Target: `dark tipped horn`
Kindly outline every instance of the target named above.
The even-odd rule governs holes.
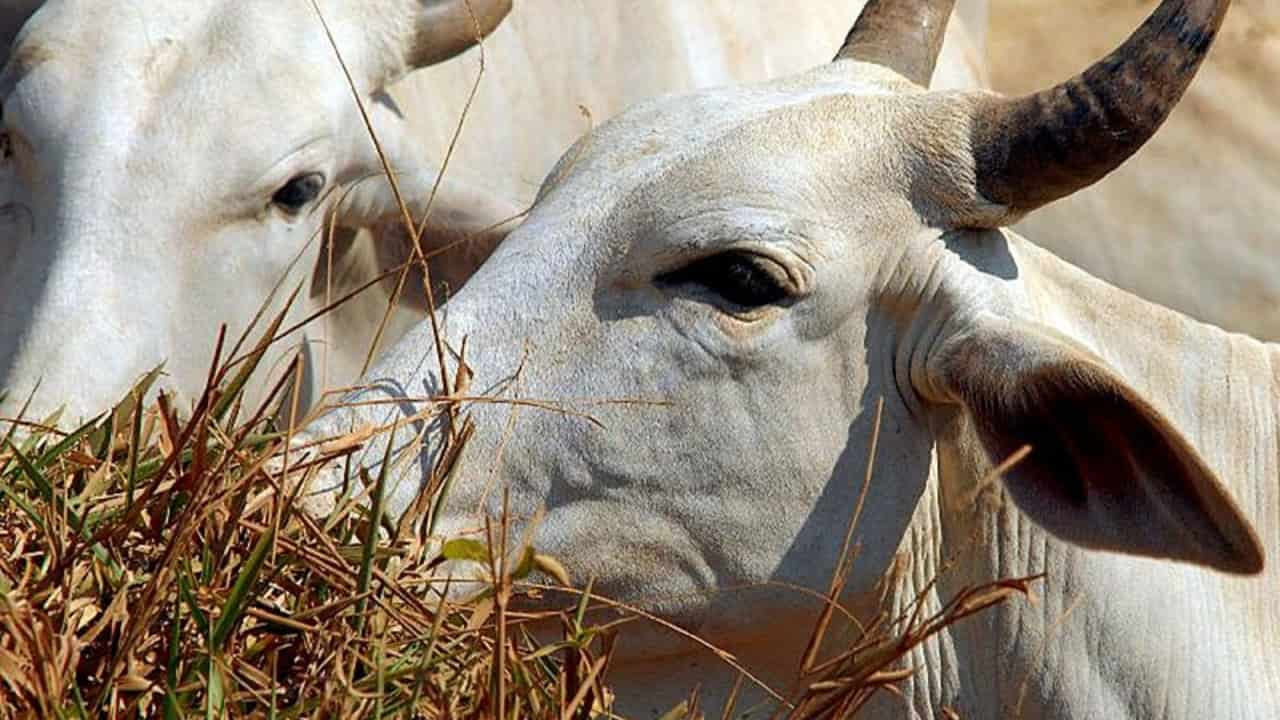
[[[1006,206],[1017,216],[1071,194],[1105,177],[1145,144],[1168,117],[1193,78],[1220,27],[1231,0],[1165,0],[1145,22],[1122,46],[1080,75],[1049,90],[1019,98],[994,98],[979,105],[972,132],[979,192],[987,200]]]
[[[854,59],[881,65],[897,72],[922,87],[927,87],[931,79],[942,44],[947,24],[954,6],[954,0],[868,0],[859,18],[847,36],[835,60]]]

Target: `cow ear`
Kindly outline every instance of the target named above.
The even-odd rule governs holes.
[[[1047,328],[983,315],[962,333],[947,340],[930,359],[930,376],[967,410],[979,441],[994,464],[1002,462],[1026,445],[1031,452],[1002,477],[1009,494],[1022,511],[1059,538],[1085,547],[1188,562],[1240,574],[1260,573],[1265,559],[1258,538],[1217,477],[1187,440],[1157,411],[1100,360]]]
[[[445,176],[435,187],[438,174],[435,170],[418,169],[396,174],[397,184],[407,210],[420,229],[419,244],[425,257],[430,260],[434,279],[456,289],[484,262],[497,246],[520,222],[524,212],[517,205]],[[404,213],[385,173],[365,178],[353,187],[338,212],[338,224],[351,228],[367,228],[372,232],[379,256],[385,259],[409,260],[412,247]]]
[[[512,9],[512,0],[417,0],[414,21],[415,32],[406,49],[406,65],[411,69],[425,67],[448,60],[477,44],[497,27]]]
[[[366,63],[356,72],[364,81],[363,90],[388,87],[414,70],[444,62],[478,44],[498,27],[512,9],[512,0],[393,0],[380,3],[350,3],[348,9],[355,13],[344,23],[336,24],[338,31],[355,32],[356,36],[339,45],[344,48],[368,49]]]
[[[436,184],[439,173],[432,169],[420,168],[396,173],[396,181],[406,209],[421,230],[419,238],[422,253],[437,266],[448,269],[449,278],[437,277],[457,287],[479,267],[518,224],[524,215],[524,209],[512,202],[446,176]],[[338,210],[338,224],[351,228],[369,228],[379,245],[379,253],[388,256],[384,244],[411,249],[406,220],[392,185],[385,174],[375,174],[355,184]]]

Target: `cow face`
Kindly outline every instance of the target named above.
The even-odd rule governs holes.
[[[219,324],[226,322],[233,342],[266,303],[272,316],[295,286],[310,278],[318,259],[322,221],[353,182],[380,173],[382,167],[334,50],[311,3],[237,2],[106,4],[69,0],[49,3],[34,15],[17,39],[0,84],[3,104],[0,174],[0,386],[11,393],[0,414],[10,415],[37,385],[32,415],[65,404],[72,418],[100,411],[123,394],[141,374],[162,362],[177,389],[189,393],[202,387]],[[510,4],[462,3],[319,3],[396,171],[416,171],[401,137],[400,119],[377,98],[377,91],[406,70],[458,52],[496,24]],[[376,222],[392,203],[362,194],[360,221]],[[299,302],[291,320],[315,309]],[[475,22],[458,23],[459,11]]]
[[[894,20],[892,14],[856,28],[840,61],[808,74],[762,86],[714,91],[643,105],[602,127],[570,150],[547,181],[531,215],[432,324],[408,334],[370,374],[371,387],[311,428],[307,438],[395,426],[393,514],[405,512],[440,468],[445,417],[428,399],[447,389],[477,426],[456,467],[436,531],[445,536],[474,532],[505,506],[519,529],[545,510],[532,540],[603,594],[668,616],[717,640],[749,629],[787,626],[814,603],[794,586],[821,589],[839,563],[843,530],[859,506],[858,557],[848,587],[868,593],[901,547],[930,482],[947,484],[950,500],[971,497],[983,476],[1026,443],[1034,454],[1003,477],[1017,505],[1056,536],[1081,546],[1183,560],[1240,573],[1257,572],[1262,563],[1259,541],[1214,476],[1179,433],[1100,359],[1043,323],[1052,297],[1033,297],[1019,281],[1019,258],[997,227],[1119,163],[1110,134],[1082,168],[1038,167],[1019,153],[1026,134],[1055,131],[1057,119],[1031,116],[1044,98],[1017,104],[983,93],[926,93],[903,75],[927,79],[933,60],[898,63],[893,53],[904,44],[865,36]],[[312,510],[322,510],[346,482],[336,467],[313,484]],[[859,502],[880,400],[884,401],[873,480]],[[372,466],[387,456],[384,443],[371,443],[362,460]],[[1091,118],[1075,111],[1072,131],[1084,133]]]
[[[716,589],[773,578],[813,587],[830,572],[838,547],[825,540],[847,518],[858,487],[828,479],[861,474],[873,427],[869,409],[895,379],[893,344],[875,341],[868,330],[887,321],[871,304],[897,258],[930,240],[928,227],[901,193],[895,124],[912,102],[865,81],[852,92],[796,92],[793,85],[714,93],[636,108],[573,147],[547,182],[534,211],[441,314],[448,359],[465,347],[465,361],[475,374],[471,389],[500,399],[467,410],[479,427],[462,460],[469,473],[453,485],[441,533],[454,534],[479,527],[478,513],[496,510],[501,494],[485,480],[493,473],[511,484],[512,513],[522,520],[547,507],[534,543],[546,552],[570,559],[576,576],[595,577],[602,593],[643,603],[697,626],[722,599]],[[440,388],[432,332],[424,326],[409,333],[366,378],[374,388],[354,399],[375,402],[331,414],[313,434],[396,421]],[[896,441],[887,456],[903,477],[871,489],[878,519],[859,569],[867,582],[887,564],[928,472],[928,438],[903,434],[904,406],[895,403],[887,418]],[[885,132],[850,139],[851,153],[837,158],[809,141],[814,118],[841,114]],[[418,461],[407,464],[391,506],[407,509],[439,452],[434,426],[414,426],[431,438]],[[414,429],[401,429],[396,440],[412,457]],[[542,410],[505,405],[502,399],[534,401]]]

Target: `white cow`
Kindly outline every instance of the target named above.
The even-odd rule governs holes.
[[[38,385],[29,414],[39,417],[65,403],[71,420],[100,412],[150,369],[164,361],[172,383],[189,396],[204,385],[219,323],[229,323],[228,354],[261,305],[275,293],[265,316],[272,317],[296,284],[312,278],[287,322],[301,320],[358,277],[330,281],[321,270],[349,265],[341,245],[323,253],[319,230],[326,213],[349,185],[382,167],[311,2],[99,2],[62,0],[42,3],[17,35],[0,79],[3,114],[0,194],[0,386],[9,392],[0,416],[14,413]],[[406,71],[446,59],[471,46],[508,13],[510,0],[439,1],[320,2],[396,169],[407,173],[411,207],[422,210],[422,182],[433,173],[410,148],[404,123],[377,94]],[[432,233],[478,229],[517,208],[456,183],[447,186]],[[368,225],[399,214],[384,180],[362,183],[339,224]],[[341,337],[349,343],[327,355],[338,377],[354,378],[371,330]],[[4,8],[5,35],[24,11],[16,2]],[[317,325],[288,341],[316,340]],[[266,388],[249,396],[255,404]]]
[[[967,586],[996,578],[1047,573],[1036,604],[1014,602],[945,631],[908,658],[919,672],[871,712],[877,718],[1270,718],[1280,717],[1280,574],[1263,557],[1280,552],[1280,348],[1204,325],[1096,280],[1004,228],[1024,215],[1103,178],[1150,138],[1186,89],[1227,9],[1227,0],[1168,0],[1119,50],[1061,86],[1016,100],[980,91],[925,92],[950,2],[878,0],[867,8],[835,62],[769,83],[707,91],[634,107],[580,141],[546,180],[533,211],[437,317],[447,378],[459,377],[458,351],[473,373],[468,392],[495,396],[460,408],[474,423],[436,528],[444,536],[471,531],[509,495],[513,537],[543,507],[533,542],[603,594],[661,615],[721,646],[782,693],[792,689],[799,655],[820,603],[802,589],[823,590],[839,562],[844,529],[859,497],[878,399],[885,406],[875,466],[855,536],[858,552],[843,603],[864,612],[879,602],[878,580],[893,567],[887,598],[896,613],[920,594],[929,612]],[[303,441],[400,421],[391,512],[404,513],[442,456],[441,410],[423,400],[442,388],[434,330],[424,325],[407,334],[370,373],[372,386],[310,428]],[[613,677],[623,714],[647,716],[669,707],[700,682],[713,717],[736,677],[722,662],[675,635],[631,624],[620,640]],[[322,511],[343,481],[335,467],[314,480],[311,510]],[[1033,450],[997,483],[985,482],[994,467],[1026,444]],[[361,461],[372,467],[385,455],[372,441]]]
[[[10,395],[0,406],[0,417],[13,415],[39,382],[31,417],[66,403],[66,422],[101,411],[162,360],[168,379],[190,401],[206,379],[219,323],[228,323],[230,345],[277,286],[266,315],[271,318],[297,284],[303,293],[286,326],[309,316],[406,257],[397,233],[380,233],[375,251],[344,233],[330,247],[318,236],[324,218],[356,180],[382,170],[350,92],[309,0],[126,2],[59,0],[46,3],[22,31],[0,87],[8,149],[0,170],[0,384]],[[760,4],[658,0],[645,3],[549,0],[521,6],[487,43],[487,68],[432,213],[427,243],[440,246],[521,211],[564,148],[590,126],[580,105],[600,121],[641,98],[731,80],[756,80],[811,65],[839,43],[845,0]],[[506,15],[510,0],[469,0],[447,0],[324,0],[320,4],[369,107],[412,209],[420,215],[478,72],[477,54],[428,69],[381,93],[409,69],[435,63],[469,45]],[[368,293],[282,341],[265,363],[282,370],[281,359],[303,342],[311,361],[303,408],[324,387],[348,385],[356,380],[383,314],[387,294]],[[401,214],[384,180],[365,181],[339,216],[345,226],[396,227]],[[456,287],[509,225],[473,241],[470,252],[445,254],[433,277]],[[957,34],[941,84],[971,86],[978,49]],[[411,286],[388,337],[422,317],[422,291]],[[31,8],[0,5],[0,31],[8,32]],[[248,396],[255,403],[270,385],[266,373]],[[968,0],[968,9],[978,17],[986,0]],[[784,20],[795,32],[775,37]]]

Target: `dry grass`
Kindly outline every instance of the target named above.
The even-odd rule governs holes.
[[[516,563],[493,557],[483,543],[449,542],[445,554],[485,564],[496,581],[465,603],[442,602],[431,571],[437,556],[412,533],[377,532],[382,478],[364,478],[373,488],[369,507],[348,507],[323,523],[293,509],[293,490],[281,484],[280,450],[288,440],[275,426],[273,408],[242,408],[238,396],[262,353],[252,352],[245,364],[213,363],[210,386],[186,419],[178,414],[162,392],[152,404],[137,403],[157,376],[149,376],[112,412],[67,434],[52,429],[57,417],[0,430],[0,717],[279,717],[566,718],[598,716],[609,696],[603,684],[613,638],[631,613],[585,590],[575,608],[540,614],[515,612],[511,604],[548,588],[523,580],[535,569],[559,576],[555,562],[526,549]],[[930,618],[920,613],[875,623],[861,642],[827,662],[810,664],[807,688],[786,716],[794,718],[849,717],[872,696],[908,676],[900,661],[911,649],[948,625],[1027,589],[1023,580],[968,590]],[[562,638],[549,644],[536,641],[528,630],[534,620],[563,627]],[[701,716],[695,702],[673,710],[672,718]],[[493,546],[502,547],[506,527],[493,527]],[[815,647],[821,644],[825,620],[814,631]],[[832,583],[831,598],[841,592],[843,581]],[[360,447],[352,441],[337,456]]]
[[[160,373],[150,373],[110,412],[68,433],[57,428],[58,417],[0,419],[0,717],[76,718],[159,717],[587,718],[613,717],[604,683],[615,637],[634,619],[688,635],[665,621],[569,584],[557,562],[525,546],[511,560],[488,549],[508,546],[506,521],[489,528],[490,543],[454,540],[439,549],[407,528],[414,521],[382,517],[383,476],[362,478],[372,490],[367,504],[347,504],[322,521],[295,509],[299,487],[282,481],[359,451],[369,436],[326,442],[327,453],[290,469],[277,417],[297,417],[297,408],[279,407],[290,383],[301,382],[299,358],[260,408],[244,407],[242,398],[267,348],[298,327],[282,328],[286,306],[251,351],[224,361],[219,337],[206,386],[190,413],[180,413],[163,391],[144,403]],[[1030,578],[967,588],[935,614],[925,616],[923,595],[900,617],[881,616],[869,624],[860,641],[825,661],[816,661],[852,561],[836,571],[806,657],[801,690],[777,714],[792,719],[851,717],[870,700],[911,675],[903,658],[945,627],[1027,591]],[[433,570],[443,558],[483,565],[490,580],[464,602],[446,601]],[[458,407],[487,399],[466,397],[462,372],[455,387],[428,401],[449,417],[449,456],[458,457],[472,427]],[[398,272],[397,297],[415,263],[426,278],[427,306],[433,309],[429,265],[418,240],[426,220],[411,217],[387,164],[415,255]],[[531,613],[512,609],[551,590],[579,599],[565,610]],[[432,479],[415,513],[438,505],[444,477]],[[671,720],[704,717],[695,696],[665,716]],[[732,656],[690,636],[754,683]],[[555,641],[534,639],[533,625],[561,629]],[[309,322],[371,286],[372,281],[307,318]],[[557,586],[529,581],[535,571],[558,580]]]
[[[524,631],[532,616],[499,610],[519,592],[512,584],[536,567],[555,569],[551,561],[526,554],[527,561],[495,573],[502,579],[465,604],[441,603],[432,584],[431,555],[417,538],[388,539],[366,508],[354,507],[322,524],[292,509],[291,492],[269,468],[286,440],[264,408],[253,413],[237,404],[240,370],[215,365],[211,387],[184,420],[162,394],[150,405],[134,402],[155,378],[151,376],[111,413],[66,435],[51,428],[56,418],[5,431],[0,447],[0,714],[7,717],[318,717],[572,717],[599,697],[599,670],[606,655],[603,630],[583,627],[583,609],[550,617],[566,628],[563,642],[540,646]],[[495,564],[481,545],[454,543],[449,554]]]

